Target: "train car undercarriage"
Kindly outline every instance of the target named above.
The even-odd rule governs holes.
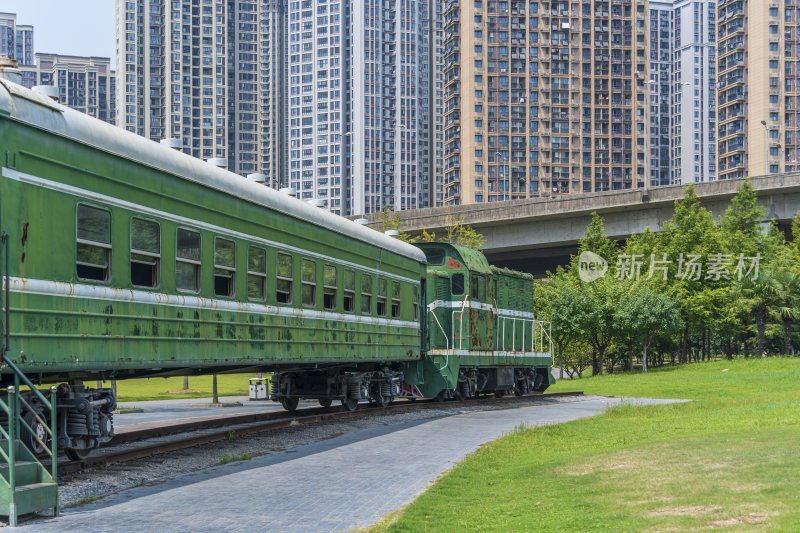
[[[293,412],[297,407],[300,399],[317,399],[322,407],[329,407],[334,400],[339,401],[346,410],[351,411],[356,409],[360,401],[365,400],[376,406],[385,407],[402,394],[403,372],[385,367],[379,369],[364,371],[347,371],[339,369],[283,372],[273,374],[270,389],[270,399],[279,402],[288,411]]]
[[[295,411],[301,399],[317,399],[322,407],[330,407],[334,400],[339,401],[346,410],[354,411],[361,400],[368,400],[372,406],[385,407],[399,397],[422,398],[416,387],[403,381],[403,371],[384,368],[368,371],[346,371],[338,369],[318,370],[298,370],[273,374],[270,385],[270,399],[279,402],[289,412]],[[545,375],[546,369],[503,367],[461,367],[457,382],[454,388],[443,388],[434,398],[441,401],[449,399],[461,400],[490,395],[500,397],[512,393],[520,396],[527,393],[544,391],[549,384]]]
[[[116,408],[116,399],[112,389],[90,389],[85,387],[80,380],[63,383],[52,389],[38,391],[47,398],[55,392],[57,409],[57,443],[70,460],[80,460],[85,458],[95,449],[111,440],[114,435],[113,412]],[[49,444],[49,435],[45,427],[49,427],[50,423],[49,411],[33,391],[21,391],[22,417],[28,427],[23,426],[20,431],[20,436],[24,444],[36,455],[42,455]],[[7,395],[3,400],[8,401]]]

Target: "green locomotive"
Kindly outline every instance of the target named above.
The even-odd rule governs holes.
[[[409,245],[189,156],[76,112],[11,82],[0,80],[0,221],[5,319],[0,321],[4,339],[1,384],[56,383],[57,443],[72,458],[80,458],[113,436],[114,392],[85,386],[83,380],[252,371],[274,371],[270,397],[292,411],[300,398],[316,398],[324,407],[339,400],[346,409],[354,409],[362,399],[383,406],[399,397],[472,397],[482,394],[543,390],[552,382],[548,325],[533,319],[532,281],[526,275],[490,267],[480,253],[445,244]],[[50,420],[43,396],[25,391],[26,444],[38,452],[43,445],[39,427]]]

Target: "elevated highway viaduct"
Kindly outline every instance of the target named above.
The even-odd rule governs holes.
[[[406,231],[415,234],[425,230],[443,234],[448,216],[463,217],[463,222],[470,225],[486,237],[484,251],[491,263],[540,275],[560,264],[568,263],[570,255],[576,251],[578,240],[582,237],[591,218],[592,212],[596,212],[604,218],[606,232],[612,239],[624,240],[649,226],[653,231],[660,231],[664,222],[673,215],[675,201],[681,198],[684,192],[684,185],[655,187],[648,190],[636,189],[602,193],[563,195],[555,197],[421,209],[399,212]],[[753,177],[751,182],[758,195],[758,201],[766,214],[765,220],[774,219],[787,234],[792,219],[800,209],[800,172]],[[722,216],[743,180],[727,180],[693,184],[703,206],[711,211],[716,218]],[[371,226],[380,229],[375,214],[368,217]]]

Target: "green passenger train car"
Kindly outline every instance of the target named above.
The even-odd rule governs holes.
[[[419,249],[189,156],[81,114],[12,83],[0,80],[0,229],[3,233],[4,305],[10,312],[0,325],[7,340],[3,355],[37,383],[64,381],[58,393],[65,424],[58,442],[76,456],[111,438],[114,400],[110,390],[88,390],[81,380],[157,375],[315,367],[328,386],[323,401],[339,398],[352,408],[378,381],[391,383],[388,395],[399,388],[401,363],[421,359],[422,284],[425,276],[425,256]],[[89,399],[93,408],[80,414],[69,408]],[[289,410],[297,405],[296,395],[279,398]],[[7,367],[1,374],[7,386],[12,374]],[[298,386],[287,373],[283,387]]]

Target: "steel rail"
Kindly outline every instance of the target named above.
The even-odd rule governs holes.
[[[537,394],[481,399],[479,404],[474,399],[468,400],[440,402],[433,399],[414,401],[399,401],[381,409],[358,409],[354,411],[317,407],[302,409],[294,413],[277,412],[214,416],[198,420],[189,420],[174,424],[123,432],[115,436],[108,447],[82,460],[58,462],[58,474],[63,475],[176,451],[204,444],[226,440],[250,434],[267,432],[294,426],[366,416],[373,416],[411,409],[442,408],[464,406],[515,404],[523,400],[552,398],[570,396],[583,396],[583,391]],[[195,431],[222,428],[217,431],[145,445],[130,449],[114,451],[114,445],[167,436],[175,436]]]

